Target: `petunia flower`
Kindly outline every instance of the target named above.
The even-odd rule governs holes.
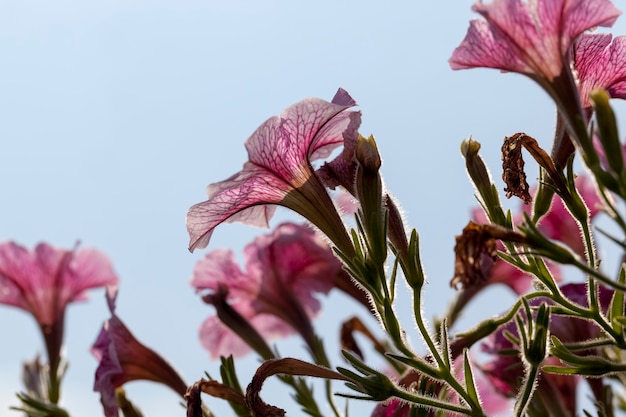
[[[84,248],[68,250],[56,248],[46,243],[40,243],[31,251],[13,242],[0,243],[0,303],[21,308],[32,314],[42,331],[46,345],[51,373],[52,385],[56,385],[56,373],[60,360],[60,353],[63,340],[64,316],[67,305],[71,302],[85,300],[89,289],[103,287],[111,289],[117,285],[118,279],[109,260],[99,251],[89,248]]]
[[[621,12],[608,0],[495,0],[488,4],[478,0],[471,9],[483,16],[484,20],[472,20],[465,38],[454,51],[449,61],[451,68],[456,70],[481,67],[492,68],[524,74],[542,86],[555,102],[559,111],[557,135],[553,144],[552,157],[559,167],[564,167],[574,148],[571,138],[581,141],[587,135],[576,120],[588,120],[589,113],[583,110],[576,78],[572,72],[573,46],[577,38],[586,31],[599,26],[612,26]],[[587,58],[594,60],[590,53]]]
[[[249,159],[238,173],[223,181],[209,185],[207,189],[208,200],[190,207],[187,217],[187,227],[190,237],[190,250],[206,247],[216,226],[223,222],[239,221],[248,224],[267,227],[276,205],[284,206],[302,215],[322,231],[341,250],[351,253],[352,244],[339,215],[324,185],[316,174],[312,164],[315,160],[328,157],[335,148],[343,144],[345,134],[355,134],[360,122],[360,113],[347,110],[357,103],[341,88],[331,102],[315,98],[308,98],[287,108],[281,115],[269,119],[259,127],[245,143]]]
[[[106,417],[115,417],[119,415],[116,397],[116,389],[128,382],[138,380],[145,380],[161,383],[171,388],[183,398],[186,392],[187,386],[177,372],[157,353],[140,343],[114,312],[114,302],[116,294],[108,294],[107,297],[112,316],[105,323],[97,339],[91,349],[92,353],[100,363],[95,374],[94,391],[99,392]]]
[[[611,97],[626,99],[626,36],[618,36],[613,38],[611,34],[583,34],[576,41],[574,51],[574,63],[579,82],[579,87],[583,108],[590,107],[589,93],[596,88],[606,89]]]
[[[308,343],[312,343],[313,331],[309,320],[319,312],[320,304],[313,293],[327,293],[335,286],[335,282],[341,271],[341,265],[328,246],[313,230],[305,226],[289,223],[285,223],[278,226],[272,233],[258,237],[244,248],[245,272],[240,269],[231,250],[219,249],[210,252],[196,264],[191,284],[199,292],[217,293],[224,286],[227,290],[227,300],[238,313],[249,321],[256,331],[267,339],[288,335],[298,331]],[[231,353],[241,356],[250,350],[230,329],[225,328],[216,317],[211,317],[201,327],[201,341],[214,358]]]
[[[608,0],[531,0],[524,2],[520,0],[495,0],[485,5],[482,0],[478,0],[471,9],[482,15],[485,20],[472,20],[466,37],[452,55],[449,61],[452,69],[462,69],[480,67],[486,67],[521,73],[533,77],[539,77],[551,83],[569,66],[568,55],[574,40],[585,31],[598,26],[611,26],[620,14],[619,10]]]

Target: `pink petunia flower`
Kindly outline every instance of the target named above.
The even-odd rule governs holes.
[[[196,264],[191,284],[198,292],[207,291],[216,293],[222,285],[228,289],[227,300],[238,313],[249,321],[259,334],[269,339],[287,335],[297,331],[310,343],[313,335],[310,320],[320,310],[320,303],[312,293],[328,293],[333,287],[342,267],[328,246],[315,232],[306,226],[285,223],[278,226],[272,233],[258,237],[244,248],[246,271],[240,269],[231,250],[219,249],[210,252]],[[242,355],[249,351],[249,347],[215,317],[211,317],[201,327],[201,341],[214,358],[227,354]]]
[[[608,0],[495,0],[488,4],[478,0],[473,7],[474,11],[482,15],[485,20],[472,20],[466,36],[459,46],[454,50],[449,62],[451,68],[456,70],[481,67],[492,68],[524,74],[539,84],[554,100],[559,111],[557,122],[566,129],[558,128],[552,151],[552,158],[558,166],[563,167],[575,149],[573,143],[585,137],[586,133],[580,126],[578,119],[586,121],[591,113],[583,107],[587,92],[579,92],[580,85],[572,71],[574,42],[586,31],[599,26],[612,26],[621,12]],[[586,54],[585,60],[595,60],[592,54]]]
[[[463,69],[479,67],[493,68],[520,73],[551,82],[561,75],[569,66],[568,56],[574,40],[585,31],[598,26],[611,26],[620,14],[619,10],[608,0],[530,0],[525,2],[520,0],[495,0],[485,5],[482,0],[478,0],[471,9],[483,16],[485,20],[472,20],[466,36],[460,46],[456,48],[449,61],[452,69]]]
[[[92,353],[100,363],[95,374],[94,391],[100,392],[102,405],[106,417],[115,417],[119,415],[115,392],[117,388],[128,382],[138,380],[145,380],[161,383],[171,388],[183,398],[188,387],[177,372],[157,353],[140,343],[120,319],[114,314],[114,302],[116,294],[108,294],[107,297],[112,316],[104,325],[97,339],[91,349]]]
[[[590,107],[589,93],[596,88],[608,90],[610,97],[626,99],[626,36],[620,36],[613,38],[611,34],[583,34],[576,40],[574,51],[574,62],[578,77],[581,100],[584,108]]]
[[[21,308],[32,314],[42,331],[46,344],[50,367],[54,376],[60,360],[60,353],[63,340],[64,316],[67,305],[71,302],[85,300],[89,289],[103,287],[108,287],[110,291],[117,286],[118,278],[106,256],[94,249],[86,248],[69,250],[56,248],[45,243],[40,243],[31,251],[13,242],[0,243],[0,303]]]
[[[249,159],[244,165],[242,170],[226,180],[212,184],[207,188],[208,200],[190,207],[187,217],[187,227],[190,237],[190,250],[206,247],[215,227],[223,222],[239,221],[248,224],[267,227],[276,205],[285,206],[302,215],[326,234],[338,248],[349,251],[352,245],[341,219],[324,186],[311,164],[315,160],[328,157],[335,148],[343,144],[345,134],[355,135],[360,122],[360,113],[347,110],[357,103],[341,88],[331,102],[315,98],[306,99],[289,107],[279,116],[272,117],[260,126],[245,143]]]
[[[42,328],[52,326],[63,318],[66,306],[71,302],[85,300],[87,289],[117,285],[118,279],[108,259],[99,251],[89,248],[69,250],[55,248],[42,242],[31,251],[13,242],[0,243],[0,303],[19,307],[31,313]]]

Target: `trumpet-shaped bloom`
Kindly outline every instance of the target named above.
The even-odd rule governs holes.
[[[0,303],[19,307],[31,313],[43,329],[49,328],[62,320],[67,305],[71,302],[85,300],[87,289],[109,286],[117,286],[118,279],[109,260],[100,252],[94,249],[86,248],[70,250],[55,248],[45,243],[39,243],[32,252],[13,242],[0,243]]]
[[[146,380],[161,383],[169,387],[183,397],[186,392],[187,386],[177,372],[159,355],[139,342],[125,325],[114,313],[114,301],[115,295],[107,296],[112,317],[106,321],[96,341],[90,350],[99,362],[95,375],[94,391],[100,392],[104,412],[106,417],[117,417],[119,413],[115,394],[115,390],[127,382],[138,380]]]
[[[329,293],[342,267],[326,243],[308,227],[289,223],[285,223],[278,226],[273,233],[258,237],[244,249],[246,269],[241,271],[231,250],[220,249],[210,252],[197,263],[191,283],[198,292],[204,291],[215,292],[222,286],[228,289],[227,300],[238,313],[249,321],[259,334],[269,339],[290,334],[298,330],[305,338],[310,330],[310,318],[316,315],[321,306],[313,293]],[[211,317],[201,327],[201,341],[213,357],[232,353],[241,356],[250,349],[231,331],[223,326],[216,317]]]
[[[279,116],[272,117],[262,124],[245,143],[249,159],[238,173],[223,181],[209,185],[207,189],[208,200],[190,207],[187,217],[187,227],[190,237],[190,250],[206,246],[215,227],[223,222],[239,221],[248,224],[267,227],[276,205],[288,207],[302,215],[322,230],[337,245],[349,246],[349,240],[330,197],[311,165],[312,161],[330,156],[331,151],[343,143],[345,132],[355,132],[360,122],[360,113],[346,110],[357,104],[344,90],[340,89],[331,103],[315,98],[306,99],[289,107]]]
[[[619,15],[619,11],[609,0],[529,0],[525,2],[521,0],[495,0],[487,5],[480,0],[471,9],[483,16],[485,20],[472,20],[466,36],[460,46],[456,48],[449,61],[452,69],[462,69],[478,67],[487,67],[520,73],[544,79],[550,82],[561,75],[563,71],[570,64],[566,60],[574,40],[585,31],[598,26],[611,26]]]
[[[607,90],[611,97],[626,99],[626,36],[620,36],[613,38],[611,34],[583,34],[577,39],[574,50],[574,62],[579,81],[579,88],[583,107],[590,107],[589,94],[593,89],[600,88]]]

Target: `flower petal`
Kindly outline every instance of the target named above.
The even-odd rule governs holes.
[[[611,97],[626,99],[626,36],[620,36],[613,38],[611,34],[584,34],[576,41],[574,61],[580,84],[579,88],[583,107],[590,107],[589,93],[596,88],[601,88],[607,90]]]
[[[226,221],[237,221],[266,227],[274,211],[275,207],[265,205],[288,204],[283,201],[289,193],[305,185],[314,175],[311,161],[329,156],[332,150],[343,143],[343,133],[351,123],[351,112],[344,111],[356,103],[345,91],[340,90],[334,99],[340,104],[331,103],[315,98],[306,99],[289,107],[279,116],[272,117],[262,124],[245,143],[249,158],[241,171],[224,181],[210,185],[207,189],[208,200],[190,207],[187,217],[187,226],[190,237],[190,250],[207,246],[215,226]]]
[[[32,252],[13,242],[0,243],[0,303],[16,306],[31,312],[40,325],[48,326],[53,324],[62,316],[68,303],[86,299],[86,289],[108,286],[113,287],[117,285],[118,279],[108,258],[97,250],[88,248],[71,250],[58,249],[41,242]]]
[[[482,0],[478,0],[472,9],[483,16],[485,20],[472,21],[466,37],[461,44],[453,53],[449,61],[452,69],[460,69],[476,67],[488,67],[542,77],[550,82],[561,74],[565,66],[564,60],[575,38],[586,30],[599,26],[611,26],[621,12],[608,0],[529,0],[525,2],[518,0],[497,0],[485,5]]]

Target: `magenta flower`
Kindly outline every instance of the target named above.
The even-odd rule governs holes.
[[[287,335],[297,331],[309,342],[313,335],[310,320],[320,310],[320,304],[313,294],[329,292],[341,270],[341,266],[326,243],[308,227],[289,223],[285,223],[278,226],[272,233],[258,237],[244,248],[246,271],[240,269],[231,250],[220,249],[210,252],[197,263],[191,283],[198,292],[207,290],[215,294],[222,286],[227,288],[227,300],[238,313],[249,321],[259,334],[269,339]],[[231,353],[239,357],[248,352],[250,348],[230,330],[223,326],[216,317],[211,317],[201,327],[201,341],[214,358]]]
[[[90,350],[99,362],[95,375],[94,391],[99,392],[106,417],[115,417],[119,415],[115,392],[117,388],[130,381],[143,380],[158,382],[168,386],[183,398],[186,392],[187,386],[177,372],[159,355],[139,342],[125,325],[114,313],[114,301],[116,294],[107,295],[112,317],[106,321],[96,341]]]
[[[51,400],[56,403],[58,392],[57,370],[60,360],[63,340],[64,318],[66,307],[71,302],[85,300],[87,290],[107,286],[110,290],[117,286],[118,280],[109,260],[99,251],[89,248],[68,250],[55,248],[45,243],[39,243],[32,252],[13,242],[0,243],[0,303],[21,308],[32,314],[42,331],[46,345],[50,369],[51,389]]]
[[[526,2],[519,0],[497,0],[485,5],[482,0],[478,0],[471,9],[483,16],[485,20],[472,20],[466,36],[459,47],[455,49],[449,61],[452,69],[463,69],[479,67],[493,68],[520,73],[552,82],[569,66],[568,55],[575,39],[585,31],[598,26],[611,26],[619,15],[619,11],[609,0],[530,0]]]
[[[208,200],[190,207],[187,217],[187,227],[190,237],[190,250],[206,246],[215,227],[223,222],[241,221],[248,224],[267,227],[276,205],[284,206],[301,214],[326,234],[340,249],[349,251],[352,246],[344,226],[323,184],[311,165],[312,161],[329,156],[332,150],[343,144],[344,134],[355,135],[360,122],[360,113],[346,110],[357,103],[341,88],[330,103],[316,98],[306,99],[289,107],[279,116],[272,117],[260,126],[245,143],[249,159],[244,165],[242,170],[226,180],[212,184],[207,188]]]
[[[574,51],[574,63],[578,75],[581,100],[584,108],[590,107],[589,94],[593,89],[600,88],[607,90],[611,97],[626,99],[626,36],[620,36],[613,38],[611,34],[583,34],[576,40]]]

